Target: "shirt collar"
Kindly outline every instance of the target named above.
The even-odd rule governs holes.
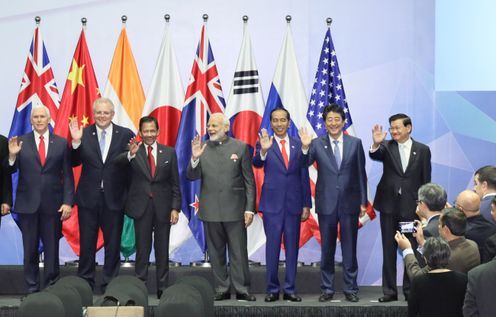
[[[113,128],[113,124],[111,123],[106,129],[105,127],[106,135],[111,135]],[[99,127],[99,126],[95,124],[95,125],[98,135],[101,135],[101,132],[104,130]]]
[[[399,143],[398,141],[398,145],[402,145],[406,147],[407,148],[411,148],[412,144],[413,143],[411,138],[407,138],[409,139],[407,140],[403,143]]]
[[[289,145],[289,137],[286,133],[286,136],[284,138],[280,138],[276,135],[274,133],[274,137],[278,144],[280,144],[281,139],[282,140],[285,140],[287,145],[288,143]]]
[[[44,140],[48,140],[49,136],[49,132],[48,128],[46,132],[45,130],[45,133],[42,134],[44,138]],[[40,135],[37,131],[33,130],[34,136],[35,134],[35,139],[39,139]]]
[[[336,140],[341,144],[343,144],[343,133],[341,133],[339,137],[336,139],[334,139],[329,133],[328,136],[329,140],[331,143],[332,144],[334,140]]]

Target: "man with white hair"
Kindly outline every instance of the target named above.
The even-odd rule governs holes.
[[[59,240],[62,228],[62,222],[71,216],[74,190],[74,182],[69,150],[65,139],[51,133],[47,128],[50,121],[50,113],[48,108],[42,105],[32,107],[31,116],[31,123],[34,131],[18,137],[14,136],[9,141],[9,160],[10,172],[18,171],[18,184],[14,209],[19,214],[20,226],[22,233],[24,257],[24,275],[28,293],[38,292],[40,288],[39,265],[39,240],[43,241],[44,251],[44,287],[56,282],[59,276]]]
[[[215,113],[210,116],[207,127],[209,140],[202,145],[199,134],[192,141],[192,156],[187,168],[187,177],[191,180],[201,179],[201,187],[198,216],[203,221],[206,234],[208,250],[212,266],[216,289],[215,300],[224,300],[230,298],[231,281],[236,293],[236,300],[256,301],[256,297],[249,293],[250,277],[248,264],[246,227],[250,225],[254,217],[256,192],[254,177],[251,164],[251,155],[247,145],[240,141],[227,136],[230,124],[226,116],[221,113]],[[226,254],[226,246],[228,251],[231,277],[228,273]]]

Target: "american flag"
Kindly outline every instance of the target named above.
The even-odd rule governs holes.
[[[343,133],[355,136],[354,128],[345,93],[336,53],[331,35],[330,28],[327,29],[324,40],[320,56],[317,70],[310,98],[308,110],[307,114],[307,118],[316,134],[320,136],[327,133],[324,121],[322,115],[324,108],[331,103],[335,103],[344,109],[345,117],[345,123],[343,129]],[[376,215],[370,201],[367,205],[367,213],[359,219],[359,228],[370,220],[374,219]],[[313,182],[315,182],[315,172],[311,167],[310,174]]]
[[[351,135],[355,135],[343,85],[336,54],[330,32],[330,28],[327,29],[320,57],[317,71],[311,95],[307,114],[307,118],[311,124],[316,134],[320,136],[326,133],[325,125],[322,116],[322,112],[327,105],[334,103],[343,108],[346,116],[345,123],[343,128],[344,132]]]
[[[184,102],[176,145],[176,149],[178,160],[179,174],[181,183],[182,201],[182,210],[188,219],[190,228],[196,240],[204,253],[206,250],[206,245],[202,222],[197,216],[199,204],[200,181],[189,181],[186,177],[186,169],[191,157],[191,141],[197,134],[203,137],[206,133],[206,125],[210,114],[218,112],[224,112],[225,104],[219,77],[209,40],[207,34],[206,25],[204,24],[201,31],[201,36],[196,53]]]

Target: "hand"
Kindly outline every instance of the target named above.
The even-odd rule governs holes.
[[[367,211],[367,206],[365,205],[360,205],[360,211],[359,218],[362,218],[364,215],[365,217],[365,215]]]
[[[248,212],[245,211],[244,216],[245,228],[249,227],[251,224],[253,220],[254,215],[252,213]]]
[[[82,126],[79,126],[77,121],[76,119],[72,119],[69,123],[69,126],[71,137],[73,141],[73,142],[78,143],[81,141],[83,133],[83,129]]]
[[[191,143],[192,145],[192,157],[193,161],[196,161],[203,153],[206,147],[206,143],[202,145],[201,143],[200,136],[198,135],[196,135],[192,141]]]
[[[70,218],[72,210],[72,206],[66,204],[62,204],[58,211],[59,212],[61,213],[61,217],[60,219],[61,221],[65,221],[66,219]]]
[[[425,241],[422,224],[419,220],[415,220],[415,224],[416,232],[413,233],[414,238],[415,237],[418,244],[418,245],[423,246],[425,242]]]
[[[23,142],[18,140],[18,138],[19,137],[15,136],[10,139],[9,140],[8,144],[9,152],[9,159],[14,161],[17,155],[21,150]]]
[[[272,145],[273,143],[273,136],[270,136],[270,138],[267,131],[264,127],[261,131],[260,135],[259,133],[259,138],[261,147],[261,151],[262,155],[265,155]]]
[[[171,212],[170,217],[170,221],[171,225],[175,225],[178,222],[179,218],[179,214],[178,210],[174,209],[172,209]]]
[[[306,128],[303,127],[298,130],[298,132],[302,145],[302,149],[304,150],[308,150],[310,146],[312,140],[312,136],[308,133]]]
[[[3,216],[9,214],[11,209],[10,205],[6,203],[2,203],[1,206],[1,216]]]
[[[134,138],[131,138],[128,144],[129,152],[130,156],[133,157],[137,152],[142,142],[141,141],[139,142],[137,141],[136,137],[132,137]]]
[[[310,208],[306,207],[304,207],[303,210],[301,217],[301,222],[304,222],[309,218],[310,214]]]
[[[412,247],[410,242],[406,236],[398,231],[396,231],[395,237],[394,237],[400,249],[403,250],[410,248],[411,249]]]
[[[378,147],[384,140],[387,134],[387,132],[384,132],[382,127],[383,126],[375,124],[372,130],[373,143],[373,147],[374,149]]]

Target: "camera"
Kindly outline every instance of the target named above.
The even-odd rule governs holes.
[[[399,222],[399,226],[401,234],[402,233],[415,233],[416,231],[416,229],[415,222],[413,221],[409,222]]]

